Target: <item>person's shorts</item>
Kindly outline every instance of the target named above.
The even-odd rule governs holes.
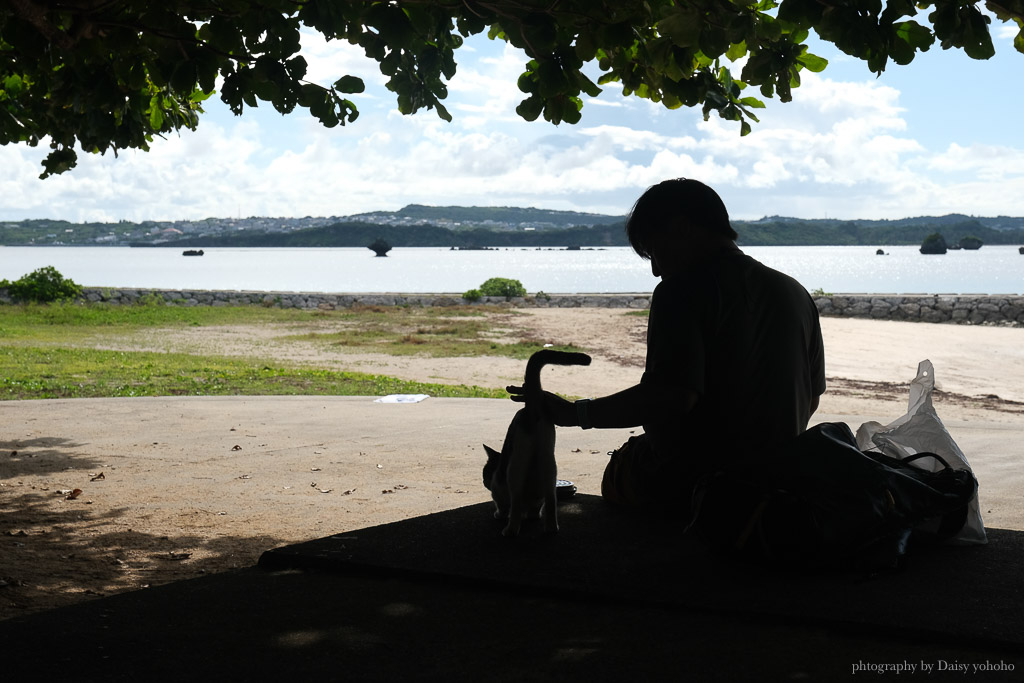
[[[689,467],[682,456],[666,460],[655,453],[646,434],[631,437],[621,448],[613,451],[604,472],[601,489],[603,498],[613,505],[621,508],[665,513],[681,517],[689,517],[693,489],[699,474]]]

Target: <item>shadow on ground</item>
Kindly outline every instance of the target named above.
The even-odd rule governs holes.
[[[137,531],[128,526],[136,512],[121,507],[94,513],[87,505],[63,506],[66,496],[47,491],[2,495],[0,511],[0,613],[0,619],[71,604],[92,596],[98,597],[154,585],[252,565],[262,551],[285,541],[266,535],[206,537],[189,533],[159,535]]]
[[[562,532],[555,538],[533,535],[513,540],[501,538],[486,503],[267,551],[257,567],[183,581],[0,623],[0,639],[18,656],[5,658],[5,666],[13,675],[41,677],[74,670],[76,680],[179,680],[184,675],[223,680],[267,680],[279,677],[322,681],[516,681],[691,680],[700,681],[849,680],[854,673],[878,673],[858,668],[900,663],[932,666],[927,680],[963,680],[962,664],[981,681],[1017,680],[1024,662],[1024,605],[1017,575],[1024,552],[1024,533],[993,530],[989,546],[941,549],[916,555],[908,571],[871,580],[847,575],[802,575],[789,572],[766,573],[711,560],[672,528],[615,515],[594,496],[578,496],[564,511]]]

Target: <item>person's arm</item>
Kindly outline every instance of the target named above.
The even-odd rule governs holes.
[[[696,403],[698,396],[693,390],[669,391],[652,383],[642,383],[608,396],[590,400],[584,409],[591,428],[620,428],[633,427],[657,421],[664,416],[678,416],[690,411]],[[550,392],[542,392],[543,411],[557,426],[580,426],[580,409],[576,404]],[[522,387],[508,386],[513,401],[525,402],[525,396],[522,392]]]

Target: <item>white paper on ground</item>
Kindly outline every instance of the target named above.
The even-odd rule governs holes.
[[[878,448],[886,455],[902,459],[920,452],[934,453],[944,458],[953,469],[971,469],[966,457],[952,438],[939,418],[932,404],[932,393],[935,382],[933,364],[927,359],[919,363],[917,377],[911,382],[907,414],[884,426],[877,422],[865,422],[857,431],[856,437],[859,449],[864,450]],[[952,540],[968,543],[985,544],[987,540],[976,493],[969,505],[966,525]],[[916,461],[920,466],[927,467],[928,459]],[[936,469],[941,466],[937,463],[933,463]]]
[[[429,398],[429,395],[423,394],[394,394],[375,399],[375,403],[417,403]]]

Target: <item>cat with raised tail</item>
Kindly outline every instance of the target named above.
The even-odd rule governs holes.
[[[557,468],[554,452],[555,442],[555,425],[542,413],[540,398],[541,392],[540,371],[546,365],[589,365],[592,359],[586,354],[545,349],[532,354],[527,364],[522,392],[525,397],[525,406],[516,413],[509,427],[500,453],[484,444],[488,458],[483,470],[484,486],[490,490],[496,506],[495,518],[508,520],[502,532],[502,536],[518,536],[524,517],[542,517],[546,533],[558,532],[556,492]]]

